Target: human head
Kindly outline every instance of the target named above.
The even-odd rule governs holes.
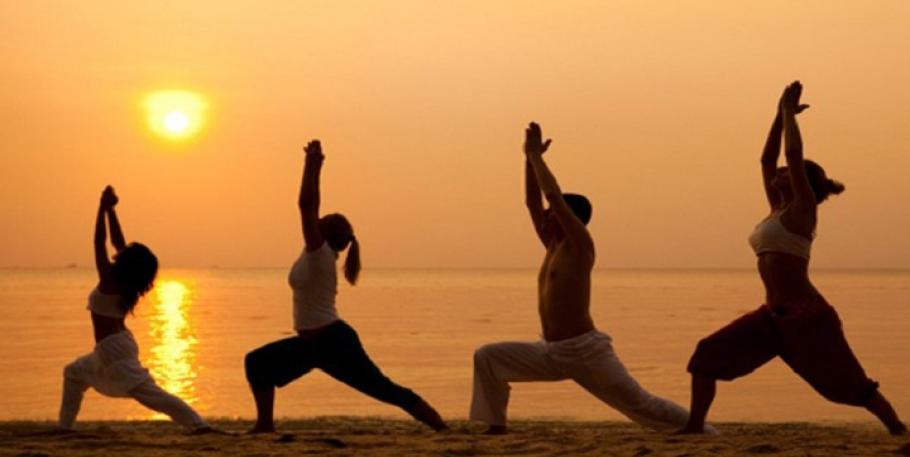
[[[129,243],[125,248],[115,255],[111,268],[113,277],[122,298],[121,305],[124,312],[131,313],[138,302],[139,298],[149,291],[152,287],[158,270],[158,260],[148,247],[140,243]]]
[[[592,215],[592,206],[589,200],[583,195],[568,193],[563,193],[563,199],[576,216],[583,224],[587,225],[591,219]],[[544,210],[544,232],[558,237],[562,237],[562,228],[556,219],[551,208]]]
[[[592,206],[589,200],[584,195],[569,193],[563,193],[563,199],[572,210],[575,215],[582,221],[584,225],[588,224],[592,216]]]
[[[821,203],[826,200],[831,195],[837,195],[841,193],[845,190],[845,186],[838,181],[828,178],[824,169],[817,163],[811,160],[804,160],[804,164],[809,181],[815,195],[817,203]]]
[[[337,213],[333,213],[322,217],[319,221],[319,226],[320,232],[328,245],[332,249],[336,252],[340,252],[347,248],[349,249],[345,259],[344,270],[345,277],[350,284],[355,284],[361,270],[359,251],[359,243],[354,235],[352,226],[345,216]]]
[[[841,193],[845,190],[845,186],[838,181],[828,178],[824,169],[818,163],[807,159],[803,161],[807,177],[818,205],[823,202],[831,195],[837,195]],[[781,194],[786,201],[792,198],[792,192],[790,179],[790,175],[788,167],[779,167],[772,184]]]

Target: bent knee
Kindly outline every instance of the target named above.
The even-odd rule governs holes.
[[[488,344],[481,346],[474,351],[474,361],[475,365],[484,363],[494,358],[499,351],[499,349],[496,344]]]
[[[264,363],[265,361],[261,350],[257,349],[246,354],[244,360],[244,366],[247,378],[250,379],[250,377],[261,373],[267,364]]]
[[[267,356],[262,349],[257,349],[246,354],[244,362],[246,378],[249,384],[255,389],[261,389],[273,387],[277,385],[274,379],[274,370]]]
[[[707,338],[703,338],[697,343],[688,363],[688,372],[697,373],[692,370],[697,370],[705,361],[711,358],[713,352],[713,343]]]
[[[66,365],[63,370],[63,377],[66,379],[76,380],[80,379],[79,371],[80,372],[77,362],[73,362]]]
[[[687,370],[690,374],[724,380],[731,380],[737,377],[737,373],[732,373],[725,356],[718,346],[717,342],[709,338],[703,338],[697,343],[694,351],[687,365]]]

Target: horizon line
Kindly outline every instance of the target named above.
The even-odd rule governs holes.
[[[539,267],[526,266],[502,267],[476,266],[377,266],[373,267],[365,267],[364,270],[393,271],[513,271],[537,271]],[[595,267],[592,271],[754,271],[755,267],[721,266],[648,266],[644,267],[620,266]],[[210,266],[172,266],[161,268],[161,270],[286,270],[288,266],[260,266],[212,265]],[[36,265],[0,265],[0,270],[93,270],[94,266],[88,265],[67,264],[58,266]],[[902,267],[872,266],[824,266],[811,268],[818,271],[910,271],[910,266]]]

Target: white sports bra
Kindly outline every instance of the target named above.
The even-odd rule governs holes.
[[[93,313],[99,315],[112,318],[125,318],[125,313],[120,306],[121,296],[116,294],[109,294],[103,293],[96,288],[89,294],[87,309]]]
[[[788,230],[782,223],[779,214],[768,218],[757,225],[749,238],[749,242],[756,255],[760,255],[767,252],[776,252],[790,254],[805,259],[809,259],[811,250],[811,246],[812,240]]]

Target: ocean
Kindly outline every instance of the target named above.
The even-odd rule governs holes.
[[[485,343],[500,341],[531,341],[541,338],[536,308],[536,270],[397,270],[365,269],[356,288],[340,282],[338,304],[340,315],[358,331],[368,353],[389,378],[416,391],[448,418],[465,418],[471,397],[473,349]],[[182,397],[206,417],[253,418],[256,414],[244,375],[243,360],[247,352],[269,342],[292,335],[291,292],[283,269],[202,269],[162,270],[154,288],[141,302],[127,323],[140,345],[142,361],[162,387]],[[688,406],[689,376],[684,369],[697,341],[763,301],[763,290],[756,272],[747,270],[597,270],[593,278],[592,313],[599,329],[612,337],[616,351],[631,373],[651,392]],[[56,419],[61,394],[63,366],[91,350],[94,343],[86,301],[97,280],[93,269],[0,269],[0,419]],[[843,319],[847,337],[864,367],[901,414],[910,415],[910,305],[910,271],[821,270],[813,273],[813,280]],[[863,409],[828,403],[779,360],[774,360],[748,377],[720,385],[710,419],[722,421],[868,421],[874,418]],[[403,412],[364,396],[316,370],[277,392],[276,416],[372,415],[406,417]],[[570,381],[553,383],[513,384],[510,417],[614,420],[623,417]],[[90,391],[84,401],[79,419],[146,419],[159,417],[130,399],[111,399]]]

